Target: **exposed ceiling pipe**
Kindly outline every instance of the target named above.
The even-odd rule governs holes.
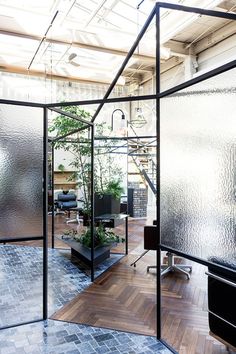
[[[93,19],[104,5],[105,4],[107,0],[102,0],[100,4],[98,6],[93,12],[87,22],[84,27],[85,28],[90,24]]]
[[[30,68],[40,48],[42,44],[46,38],[47,35],[49,31],[52,26],[52,25],[58,14],[58,11],[57,11],[51,21],[51,22],[46,31],[37,48],[35,52],[27,69],[28,70],[30,70]]]

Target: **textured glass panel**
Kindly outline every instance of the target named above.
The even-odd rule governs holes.
[[[235,69],[222,74],[161,100],[161,230],[162,244],[194,256],[208,259],[212,256],[231,257],[235,250],[236,239],[235,234],[235,205],[236,201],[235,188],[236,156],[236,122],[235,117],[236,107],[234,78],[236,74]]]
[[[0,105],[0,190],[0,237],[42,236],[42,179],[43,157],[43,132],[42,128],[43,124],[43,110],[39,108],[8,105]]]

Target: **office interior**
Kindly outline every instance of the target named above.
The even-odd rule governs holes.
[[[1,230],[0,353],[172,353],[234,353],[236,349],[236,316],[234,303],[236,283],[235,221],[234,212],[235,195],[234,106],[236,3],[232,1],[210,1],[191,0],[167,2],[114,0],[76,1],[41,1],[40,5],[23,0],[19,3],[0,1],[1,29],[0,83],[1,147]]]

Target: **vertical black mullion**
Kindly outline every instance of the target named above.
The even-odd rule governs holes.
[[[47,108],[44,108],[43,125],[43,319],[46,320],[48,316],[48,121]]]
[[[128,215],[125,219],[125,254],[128,255]]]
[[[54,144],[52,141],[51,146],[52,157],[51,166],[51,174],[52,192],[52,217],[51,232],[52,244],[52,248],[56,247],[55,246],[55,242],[54,238],[55,234],[55,221],[54,216],[55,218],[54,205]]]
[[[94,230],[95,232],[94,223],[94,126],[91,126],[91,171],[91,225],[90,223],[91,231],[91,281],[94,281]]]
[[[128,176],[129,166],[128,162],[129,154],[128,134],[128,120],[126,124],[127,132],[127,139],[126,141],[127,147],[126,146],[127,150],[126,149],[127,156],[126,167],[127,169],[126,174],[127,192],[127,207],[126,211],[127,217],[125,220],[125,229],[126,245],[125,254],[128,255],[128,241],[129,243],[128,236],[129,238],[128,229],[128,196]],[[128,106],[131,107],[131,105]]]
[[[157,230],[158,246],[156,254],[157,274],[157,287],[156,291],[157,299],[156,298],[157,304],[157,331],[156,335],[158,340],[161,339],[161,258],[160,239],[161,235],[160,234],[160,96],[159,98],[160,90],[160,8],[156,3],[156,135],[157,139],[156,150],[156,159],[157,163],[156,182],[157,189],[156,200],[156,208]]]

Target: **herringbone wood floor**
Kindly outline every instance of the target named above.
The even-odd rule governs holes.
[[[150,335],[155,335],[156,327],[155,315],[156,293],[156,280],[155,269],[147,274],[146,265],[155,264],[155,252],[149,252],[137,264],[136,268],[130,267],[130,263],[143,251],[142,243],[144,220],[134,220],[129,223],[130,252],[129,256],[124,258],[117,264],[112,267],[81,294],[53,315],[54,319],[86,324]],[[224,354],[228,353],[225,346],[209,335],[207,312],[207,280],[204,274],[206,267],[194,263],[190,282],[183,275],[170,274],[162,280],[162,337],[181,354]]]
[[[102,275],[99,279],[81,294],[77,296],[74,300],[65,306],[52,317],[55,319],[69,321],[79,323],[85,323],[89,325],[97,326],[151,335],[155,335],[156,331],[155,310],[156,305],[155,292],[155,277],[151,275],[147,276],[136,271],[136,276],[133,275],[133,269],[130,273],[129,259],[125,259]]]

